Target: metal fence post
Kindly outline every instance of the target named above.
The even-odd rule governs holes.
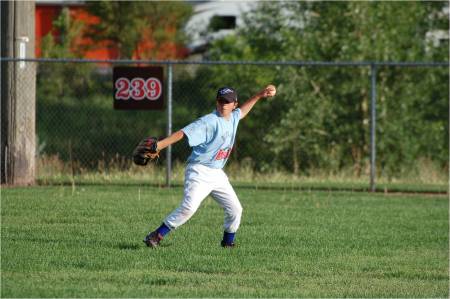
[[[170,136],[172,133],[172,78],[172,65],[170,62],[168,65],[168,82],[167,86],[168,86],[167,92],[168,90],[167,103],[167,136]],[[171,177],[172,163],[171,146],[168,146],[166,153],[166,186],[170,188]]]
[[[375,64],[371,64],[371,120],[370,135],[371,133],[370,140],[371,144],[370,157],[370,188],[371,192],[375,192],[376,188],[376,181],[375,183],[376,177],[376,79],[377,67]]]

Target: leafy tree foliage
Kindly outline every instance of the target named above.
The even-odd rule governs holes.
[[[91,1],[87,3],[87,9],[90,14],[98,17],[98,22],[94,24],[89,24],[86,35],[94,40],[96,44],[105,45],[118,50],[118,58],[132,58],[140,43],[146,41],[151,41],[155,44],[149,49],[150,53],[144,52],[139,54],[141,58],[153,58],[169,44],[178,45],[184,41],[186,37],[181,29],[187,21],[192,13],[192,9],[190,5],[182,2],[152,1]]]
[[[75,67],[68,64],[51,64],[41,63],[39,66],[39,72],[38,97],[51,97],[57,99],[63,96],[69,96],[71,95],[80,96],[82,92],[92,91],[95,84],[91,77],[93,66],[86,64],[80,64]],[[79,37],[84,29],[84,23],[73,19],[68,8],[64,8],[60,14],[53,22],[53,31],[48,33],[42,40],[42,58],[83,58],[83,51],[78,42]],[[71,88],[66,88],[68,84]],[[53,37],[57,34],[57,38]]]
[[[444,12],[447,2],[341,2],[337,3],[288,1],[284,2],[262,2],[247,16],[238,34],[215,43],[210,53],[210,59],[243,60],[351,61],[448,61],[448,39],[437,45],[429,38],[431,33],[437,30],[448,32],[448,17]],[[227,81],[244,87],[272,82],[280,86],[276,101],[263,104],[270,108],[259,110],[271,116],[264,116],[257,112],[250,119],[251,136],[257,135],[264,138],[277,158],[274,163],[291,170],[295,173],[306,172],[318,168],[336,171],[351,167],[357,176],[367,171],[369,162],[370,84],[370,69],[361,67],[348,68],[338,67],[286,67],[256,72],[247,72],[241,67]],[[419,68],[415,69],[384,67],[377,70],[378,119],[377,134],[377,145],[379,169],[391,178],[414,169],[418,158],[439,162],[443,167],[448,167],[448,69]],[[227,78],[221,71],[210,77]],[[251,137],[245,134],[242,143],[247,143]]]

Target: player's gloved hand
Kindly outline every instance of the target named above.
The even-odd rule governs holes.
[[[148,161],[150,160],[154,160],[158,158],[159,158],[159,151],[157,147],[157,143],[158,139],[155,137],[147,137],[142,140],[141,141],[135,149],[133,153],[133,160],[135,164],[143,166],[147,165]]]

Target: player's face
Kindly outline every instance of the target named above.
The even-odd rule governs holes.
[[[236,102],[229,103],[227,102],[220,101],[216,101],[216,106],[217,110],[223,117],[227,118],[230,116],[232,112],[235,108],[237,104]]]

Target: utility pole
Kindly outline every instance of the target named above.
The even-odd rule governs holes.
[[[36,67],[34,62],[17,61],[17,62],[1,61],[1,151],[1,183],[13,185],[30,185],[35,183],[36,164],[35,160],[36,152],[36,137],[35,126],[36,120],[35,116],[36,98],[35,92],[36,86]],[[1,1],[1,58],[34,58],[35,44],[35,1]]]

